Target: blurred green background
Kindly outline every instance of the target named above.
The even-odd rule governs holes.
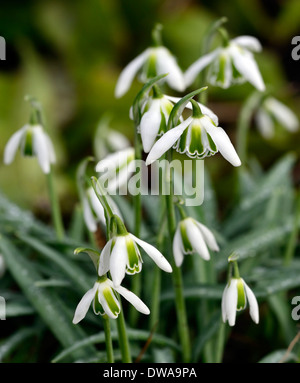
[[[275,97],[284,102],[298,114],[300,103],[300,86],[299,63],[291,59],[291,38],[300,34],[300,0],[255,0],[249,1],[197,0],[90,0],[86,1],[72,0],[16,1],[1,1],[0,33],[7,41],[7,60],[0,62],[0,154],[3,158],[4,146],[11,135],[28,121],[30,108],[24,100],[24,95],[29,94],[41,101],[50,133],[54,141],[58,159],[55,169],[56,181],[65,218],[69,217],[78,198],[75,182],[76,167],[82,158],[93,153],[93,138],[99,119],[106,113],[110,113],[112,127],[125,133],[129,138],[133,139],[133,126],[128,116],[129,107],[141,85],[136,81],[126,95],[118,101],[114,97],[114,88],[120,72],[125,65],[150,44],[151,30],[156,22],[163,23],[163,43],[173,52],[183,70],[200,56],[202,37],[210,23],[223,16],[228,18],[227,27],[231,37],[247,34],[256,36],[264,46],[264,52],[256,55],[265,82]],[[50,214],[45,179],[35,159],[23,159],[18,152],[14,162],[9,166],[1,165],[0,188],[9,198],[23,207],[32,209],[37,215],[47,220]],[[236,128],[236,121],[241,104],[253,88],[248,83],[225,91],[211,87],[209,91],[209,104],[219,116],[221,126],[226,128],[234,143]],[[299,151],[299,134],[294,135],[284,132],[271,141],[265,141],[253,126],[250,138],[250,152],[266,167],[270,166],[280,155],[289,150]],[[230,190],[226,183],[226,172],[231,166],[215,157],[205,162],[215,180],[222,181],[223,198]],[[299,183],[299,166],[295,167],[295,181]]]

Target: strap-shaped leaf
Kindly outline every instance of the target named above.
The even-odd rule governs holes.
[[[82,252],[87,253],[91,259],[97,271],[98,267],[98,264],[100,253],[97,251],[93,249],[89,248],[79,247],[74,250],[74,254],[78,254]]]

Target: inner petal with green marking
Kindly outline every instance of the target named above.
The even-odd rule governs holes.
[[[126,269],[126,273],[131,274],[139,273],[141,271],[142,267],[141,256],[139,250],[133,240],[128,236],[126,238],[126,245],[128,257],[127,267]]]
[[[238,294],[237,305],[237,311],[239,311],[245,309],[247,303],[245,290],[244,288],[244,284],[242,280],[240,279],[238,279],[237,282],[237,290]]]
[[[33,148],[33,132],[32,128],[28,128],[23,139],[22,146],[23,155],[26,156],[32,156],[34,155]]]
[[[102,293],[103,297],[105,300],[112,314],[117,317],[120,312],[120,305],[116,296],[112,288],[108,287],[103,288]]]
[[[193,253],[194,250],[192,246],[188,237],[185,222],[187,220],[184,220],[180,222],[180,230],[182,242],[184,249],[184,253]]]

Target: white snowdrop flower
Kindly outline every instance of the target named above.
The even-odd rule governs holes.
[[[197,76],[204,68],[209,67],[207,78],[210,84],[224,88],[230,87],[231,85],[243,83],[247,81],[260,91],[265,91],[265,85],[258,67],[252,52],[259,52],[262,48],[260,43],[255,37],[249,36],[241,36],[225,42],[224,47],[220,47],[200,58],[189,67],[184,74],[185,83],[187,87],[193,83]]]
[[[104,209],[95,192],[93,188],[91,187],[86,190],[86,194],[83,197],[83,216],[86,224],[89,231],[93,232],[97,232],[98,223],[99,221],[102,225],[106,224]],[[105,195],[108,201],[113,213],[116,214],[122,218],[122,216],[117,206],[113,200],[109,195]]]
[[[257,127],[260,132],[264,138],[269,139],[273,137],[275,133],[275,129],[276,125],[280,125],[285,129],[290,132],[296,132],[299,128],[299,122],[297,117],[292,110],[285,105],[283,103],[272,97],[266,97],[260,106],[255,116]]]
[[[163,255],[155,247],[127,232],[127,231],[120,217],[114,216],[117,227],[117,233],[110,239],[102,250],[99,262],[98,274],[102,275],[110,271],[114,286],[119,287],[126,273],[132,275],[141,271],[142,267],[142,259],[140,251],[138,247],[139,246],[143,249],[156,264],[158,267],[167,272],[172,272],[172,267]]]
[[[194,219],[190,217],[182,220],[178,223],[176,231],[174,236],[173,243],[173,253],[175,261],[176,266],[179,267],[181,266],[184,259],[184,255],[187,254],[197,253],[205,260],[210,260],[210,254],[208,249],[214,251],[219,251],[218,245],[212,232],[204,225]]]
[[[155,46],[147,49],[139,55],[124,68],[120,75],[115,88],[115,96],[118,98],[122,97],[129,89],[133,80],[139,71],[140,75],[139,77],[141,82],[145,83],[150,79],[155,77],[155,76],[168,73],[168,76],[163,80],[173,89],[180,92],[184,90],[185,86],[182,72],[175,59],[168,49],[163,46]]]
[[[111,194],[115,193],[117,189],[118,189],[127,182],[130,177],[135,169],[135,153],[134,148],[130,147],[115,153],[110,154],[98,162],[95,169],[97,173],[102,173],[101,177],[102,183],[107,191]]]
[[[87,291],[80,301],[77,307],[74,315],[73,322],[75,324],[79,323],[86,315],[92,302],[93,302],[93,310],[96,315],[104,315],[104,314],[113,319],[117,318],[121,310],[120,304],[116,295],[117,292],[133,305],[139,312],[148,315],[150,312],[149,308],[133,293],[127,289],[121,286],[115,287],[110,279],[105,276],[101,276],[91,289]]]
[[[242,278],[231,278],[224,290],[222,298],[222,317],[225,324],[227,320],[230,326],[234,326],[236,319],[236,312],[245,309],[248,301],[249,305],[250,315],[253,321],[257,324],[259,323],[259,310],[257,301],[255,295]]]
[[[162,136],[153,146],[146,160],[146,165],[150,164],[161,157],[164,153],[172,147],[180,153],[184,153],[188,156],[192,158],[202,159],[214,155],[219,151],[226,160],[230,162],[234,166],[240,166],[241,162],[226,132],[220,127],[216,126],[216,119],[215,121],[208,115],[204,114],[205,112],[201,110],[199,104],[193,100],[191,100],[193,107],[193,115],[185,120],[177,126],[171,129]]]
[[[4,163],[9,165],[13,161],[18,148],[20,148],[21,152],[24,156],[36,156],[42,171],[46,174],[50,172],[50,167],[52,163],[55,163],[56,159],[53,145],[48,135],[44,131],[43,127],[39,125],[26,124],[25,126],[13,134],[9,140],[5,148],[4,153]]]

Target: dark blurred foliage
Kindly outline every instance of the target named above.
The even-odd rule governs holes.
[[[291,59],[291,38],[300,34],[300,4],[298,0],[255,0],[251,1],[237,0],[226,1],[218,0],[143,0],[92,0],[86,1],[72,0],[16,1],[1,1],[0,33],[7,41],[7,61],[0,61],[0,108],[1,156],[5,144],[12,133],[28,121],[29,107],[24,100],[24,94],[31,94],[42,102],[50,134],[55,143],[58,159],[55,171],[60,195],[66,215],[70,213],[77,198],[74,176],[78,163],[84,156],[92,154],[93,137],[98,121],[105,112],[112,116],[112,127],[123,132],[132,140],[133,127],[128,115],[128,110],[141,85],[136,81],[129,92],[120,101],[114,98],[114,89],[119,73],[126,64],[150,44],[152,27],[158,22],[163,24],[163,39],[166,46],[174,53],[184,70],[200,55],[202,37],[211,22],[224,15],[228,18],[227,27],[231,37],[246,34],[255,36],[263,43],[264,51],[256,56],[266,83],[273,94],[297,112],[299,108],[299,94],[300,86],[299,63]],[[19,204],[34,208],[37,212],[45,208],[46,190],[44,179],[35,160],[24,160],[18,155],[12,165],[1,167],[1,189]],[[209,103],[219,115],[221,125],[227,128],[234,142],[237,116],[242,102],[253,88],[246,84],[226,91],[210,88]],[[287,150],[298,150],[298,136],[286,134],[270,142],[264,141],[253,127],[250,142],[250,150],[266,167]],[[206,162],[217,179],[229,170],[229,164],[214,158]]]

